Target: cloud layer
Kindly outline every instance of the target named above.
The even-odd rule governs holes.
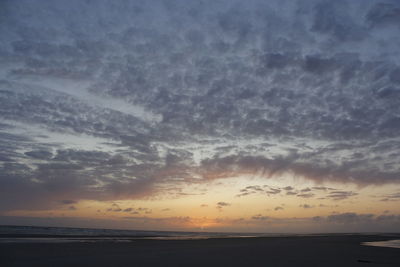
[[[106,1],[41,1],[23,1],[1,1],[0,11],[0,210],[53,206],[63,200],[95,199],[100,200],[140,198],[163,191],[166,185],[199,182],[245,174],[255,174],[267,177],[287,173],[320,182],[326,181],[349,182],[365,185],[400,182],[400,49],[400,3],[391,0],[345,1],[230,1]],[[338,200],[352,196],[352,192],[330,192],[330,198]]]

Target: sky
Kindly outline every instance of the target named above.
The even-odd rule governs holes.
[[[297,0],[209,0],[134,0],[130,1],[92,0],[1,0],[0,9],[0,224],[37,225],[156,230],[262,232],[399,232],[400,227],[400,2],[393,0]]]

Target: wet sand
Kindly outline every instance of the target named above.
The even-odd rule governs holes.
[[[119,242],[41,243],[0,243],[0,266],[6,267],[11,266],[111,266],[274,266],[379,266],[400,266],[400,249],[368,246],[359,245],[363,242],[379,241],[393,239],[399,239],[399,236],[347,235],[336,235],[334,236],[272,237],[215,239],[197,240],[132,240],[128,242]]]

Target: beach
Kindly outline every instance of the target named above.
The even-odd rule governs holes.
[[[92,242],[18,242],[0,242],[0,266],[95,266],[342,266],[400,266],[400,250],[396,248],[377,247],[360,245],[364,242],[380,241],[394,239],[399,239],[399,235],[314,235],[309,236],[273,237],[233,238],[217,238],[190,240],[125,239],[117,241],[107,240]]]

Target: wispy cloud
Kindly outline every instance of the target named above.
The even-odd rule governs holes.
[[[220,211],[222,211],[224,207],[225,207],[231,206],[231,204],[226,202],[221,202],[223,201],[219,202],[216,204],[216,208]]]

